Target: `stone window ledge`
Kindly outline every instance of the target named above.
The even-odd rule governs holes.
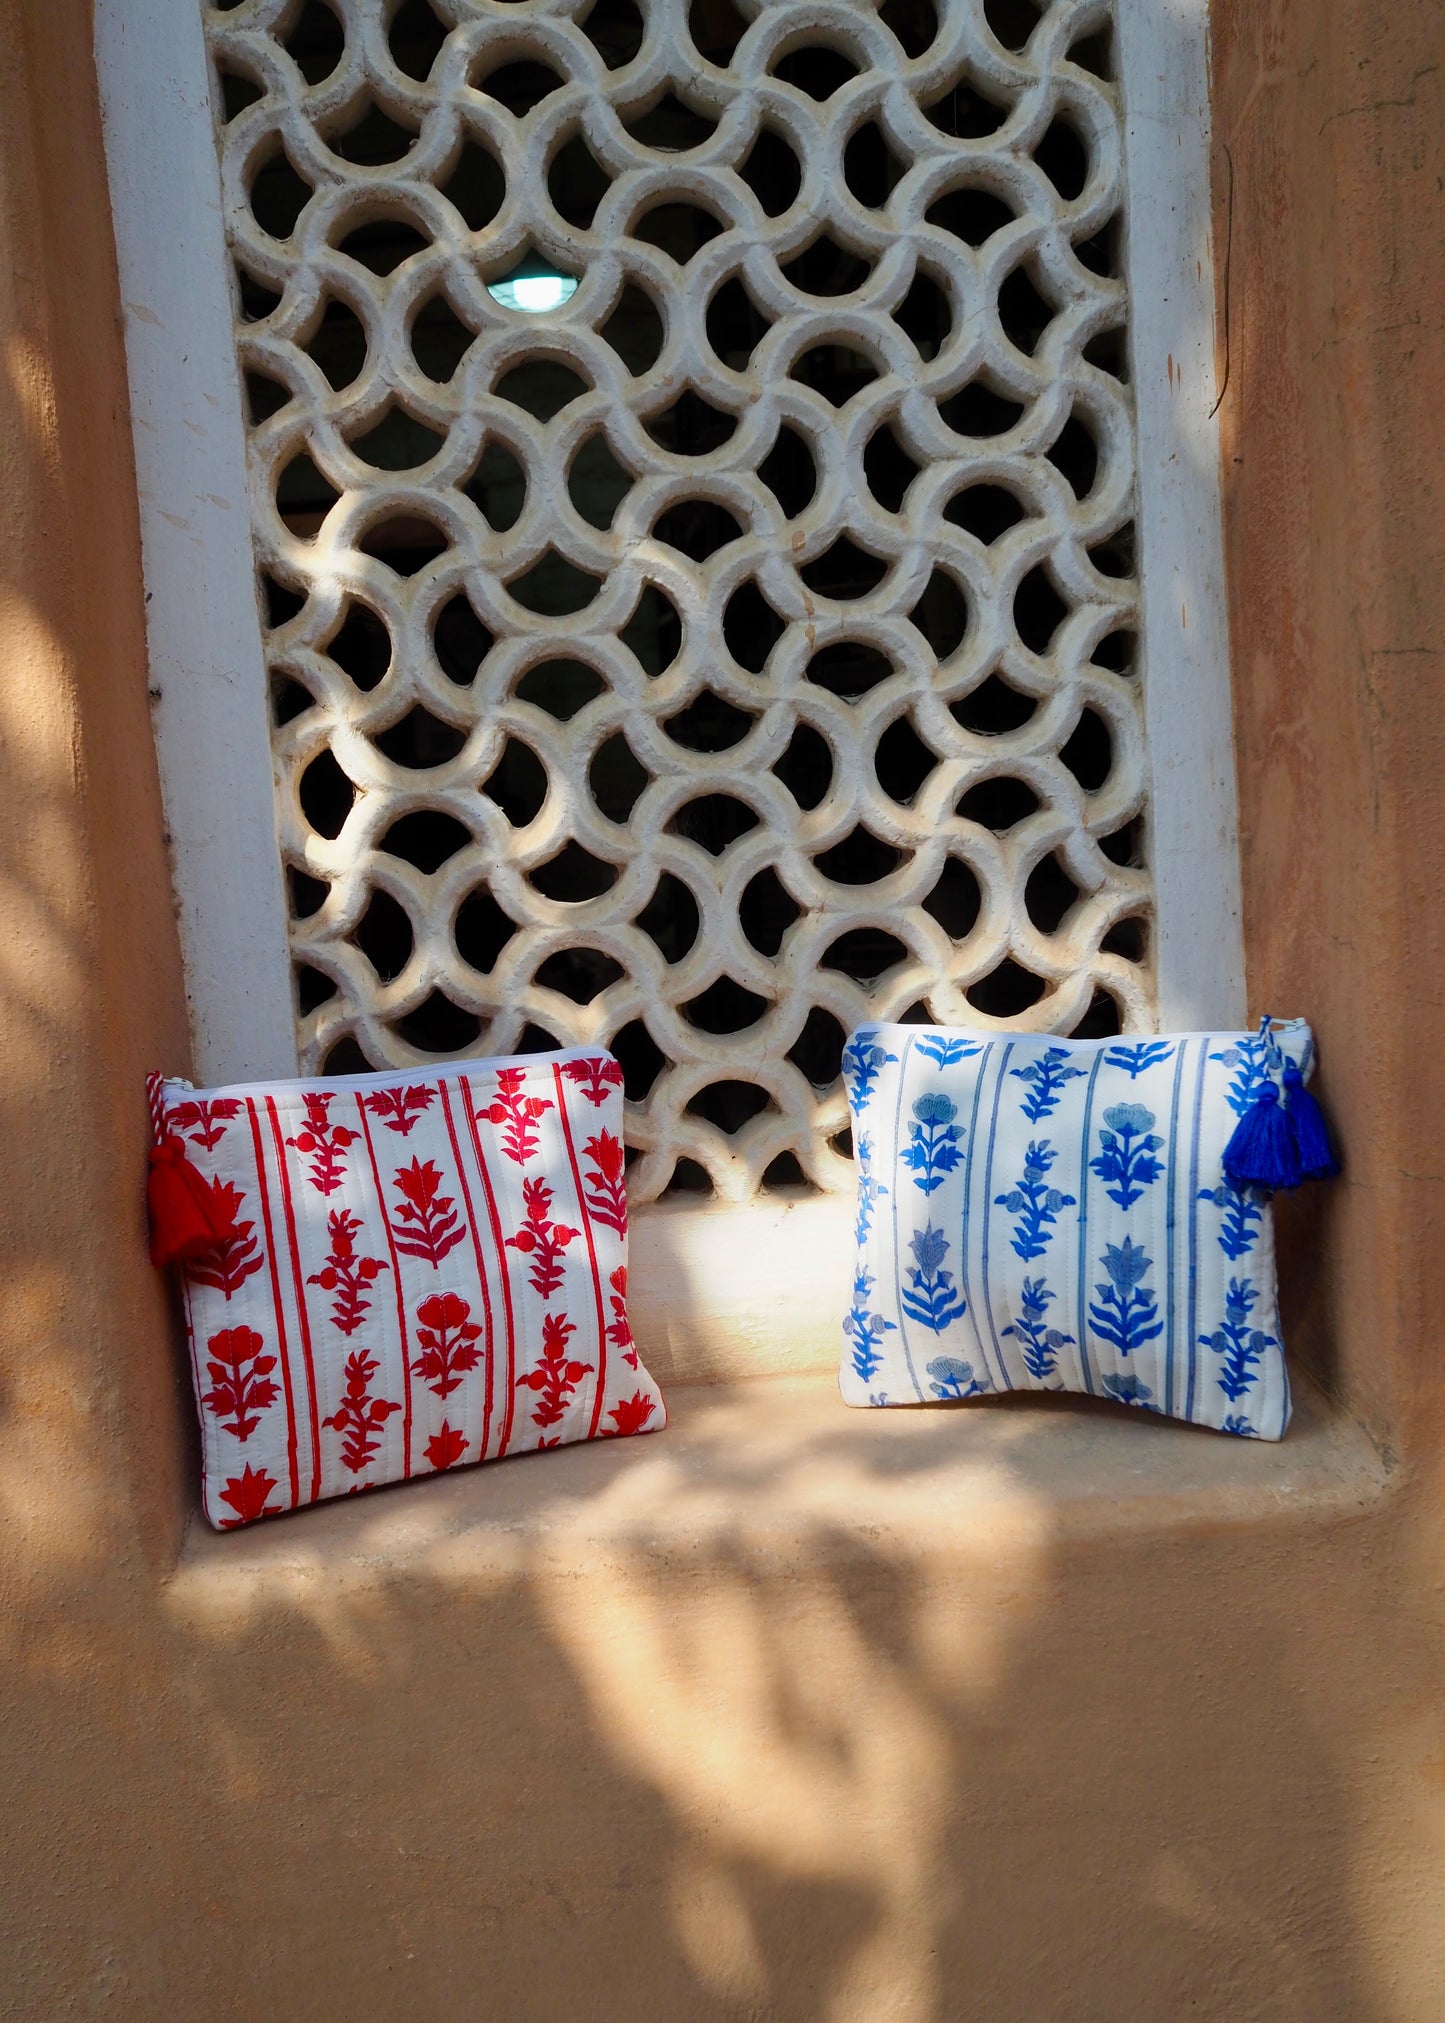
[[[830,1373],[807,1372],[672,1389],[670,1426],[662,1435],[594,1443],[453,1473],[312,1509],[238,1533],[217,1535],[196,1518],[170,1586],[170,1602],[182,1615],[230,1617],[279,1599],[306,1600],[416,1577],[483,1593],[535,1572],[569,1574],[665,1558],[715,1565],[722,1547],[800,1564],[861,1557],[903,1568],[1081,1541],[1137,1540],[1357,1517],[1379,1499],[1390,1473],[1363,1431],[1304,1378],[1295,1377],[1295,1422],[1279,1446],[1233,1439],[1093,1401],[1044,1397],[858,1413],[841,1405]]]

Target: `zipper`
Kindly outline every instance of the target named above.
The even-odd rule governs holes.
[[[1125,1033],[1094,1039],[1072,1039],[1042,1032],[902,1024],[888,1021],[864,1021],[858,1029],[872,1032],[909,1033],[953,1033],[991,1043],[1029,1039],[1068,1045],[1075,1048],[1126,1046],[1133,1044],[1215,1039],[1258,1038],[1258,1026],[1245,1030],[1218,1027],[1187,1032]],[[1308,1030],[1308,1021],[1303,1018],[1271,1021],[1270,1036],[1276,1039]]]
[[[376,1071],[353,1075],[292,1077],[198,1089],[190,1082],[180,1078],[165,1078],[164,1089],[207,1098],[245,1098],[315,1088],[335,1087],[340,1090],[386,1086],[409,1080],[429,1082],[457,1079],[465,1075],[491,1074],[504,1069],[579,1059],[595,1059],[608,1053],[604,1046],[571,1048],[506,1057],[472,1059],[456,1063]]]

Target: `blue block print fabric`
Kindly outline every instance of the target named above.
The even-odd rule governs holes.
[[[1071,1390],[1243,1436],[1279,1440],[1291,1411],[1278,1319],[1272,1227],[1267,1195],[1228,1184],[1221,1156],[1240,1118],[1289,1059],[1308,1075],[1314,1049],[1307,1025],[1296,1020],[1271,1031],[1084,1042],[883,1024],[859,1029],[843,1054],[859,1168],[853,1300],[843,1324],[842,1393],[849,1405],[890,1405],[973,1398],[1005,1390]]]

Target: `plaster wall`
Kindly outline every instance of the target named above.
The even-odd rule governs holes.
[[[1385,1439],[1440,1451],[1442,1395],[1440,1346],[1445,1058],[1436,1038],[1445,964],[1445,826],[1441,819],[1442,709],[1445,683],[1445,15],[1435,0],[1382,10],[1363,0],[1215,0],[1216,257],[1229,282],[1218,333],[1230,368],[1221,419],[1250,997],[1258,1009],[1306,1008],[1322,1036],[1323,1085],[1351,1152],[1343,1182],[1298,1212],[1288,1278],[1299,1342]]]
[[[503,1467],[226,1539],[184,1538],[192,1459],[168,1314],[142,1254],[143,1069],[185,1058],[181,990],[148,725],[141,580],[115,283],[83,0],[0,0],[0,1098],[4,1145],[0,1322],[0,2015],[149,2017],[791,2019],[822,2023],[1172,2022],[1433,2023],[1445,2007],[1445,1642],[1441,1621],[1439,1091],[1427,1025],[1442,990],[1440,769],[1442,278],[1423,236],[1441,201],[1440,26],[1437,0],[1401,0],[1388,25],[1353,0],[1219,6],[1217,123],[1234,159],[1225,484],[1253,1000],[1315,1016],[1350,1170],[1292,1249],[1295,1330],[1341,1403],[1307,1395],[1300,1431],[1276,1453],[1086,1412],[845,1415],[804,1375],[685,1396],[663,1440]]]

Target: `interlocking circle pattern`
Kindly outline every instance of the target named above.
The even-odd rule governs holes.
[[[464,1047],[500,1054],[553,1042],[614,1044],[627,1070],[634,1199],[688,1179],[734,1201],[791,1178],[835,1190],[853,1184],[837,1058],[853,1023],[909,1016],[1065,1032],[1146,1028],[1152,996],[1133,525],[1135,458],[1119,253],[1125,198],[1106,0],[887,0],[513,0],[249,0],[207,10],[249,426],[255,549],[268,609],[281,851],[291,880],[303,1066],[408,1066]],[[516,270],[576,280],[570,299],[531,315],[488,292]]]

